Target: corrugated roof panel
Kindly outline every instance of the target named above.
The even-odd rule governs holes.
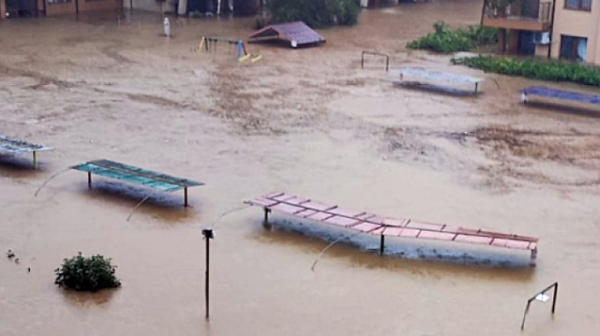
[[[108,160],[95,160],[71,167],[73,169],[88,172],[110,178],[122,180],[127,182],[157,189],[168,192],[174,191],[189,187],[204,185],[204,183],[176,177],[116,162]]]

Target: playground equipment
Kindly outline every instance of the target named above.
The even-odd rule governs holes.
[[[199,45],[199,52],[203,49],[208,52],[212,50],[216,52],[218,42],[225,43],[230,46],[235,46],[236,56],[240,63],[241,63],[249,59],[251,59],[252,64],[262,58],[262,55],[256,55],[248,53],[245,45],[242,40],[236,40],[224,38],[212,37],[203,36]]]

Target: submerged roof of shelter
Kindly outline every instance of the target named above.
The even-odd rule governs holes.
[[[430,239],[488,245],[498,247],[529,250],[537,250],[537,244],[538,238],[519,235],[495,232],[478,229],[471,229],[445,224],[430,223],[403,218],[398,219],[385,217],[362,211],[351,210],[282,192],[275,192],[244,202],[249,205],[257,206],[282,212],[286,214],[339,226],[370,234],[401,237]]]
[[[161,190],[162,191],[170,192],[189,187],[204,185],[204,183],[172,176],[147,170],[117,162],[106,160],[96,160],[70,167],[73,169],[87,172],[136,184]]]
[[[399,69],[399,73],[403,76],[407,76],[418,77],[423,79],[437,81],[441,81],[451,83],[474,84],[483,81],[483,79],[465,75],[445,72],[441,72],[428,70],[422,68],[412,67],[404,67]]]
[[[10,138],[0,135],[0,152],[6,152],[14,154],[18,154],[26,152],[42,151],[51,150],[52,148],[37,144],[35,144],[20,140]]]
[[[303,45],[327,42],[325,38],[313,30],[303,22],[299,21],[296,22],[270,25],[259,30],[249,36],[248,41],[253,42],[257,41],[278,39],[288,41],[290,42],[292,47]]]
[[[569,91],[554,89],[542,86],[533,86],[525,88],[520,92],[530,95],[534,95],[551,98],[567,100],[600,105],[600,95],[596,95],[592,94]]]

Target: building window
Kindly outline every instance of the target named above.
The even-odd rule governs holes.
[[[579,61],[584,62],[586,61],[587,45],[587,38],[571,36],[561,35],[560,58],[563,59]]]
[[[591,11],[592,4],[592,0],[565,0],[565,8],[570,9],[587,11]]]
[[[53,4],[66,3],[70,1],[71,0],[48,0],[49,5],[50,4]]]

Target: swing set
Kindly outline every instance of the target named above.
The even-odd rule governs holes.
[[[236,57],[241,64],[249,59],[253,63],[258,61],[262,59],[262,55],[255,55],[247,52],[246,46],[242,40],[235,40],[223,38],[203,36],[200,42],[198,50],[200,51],[203,49],[207,52],[216,51],[218,42],[223,42],[230,46],[235,46],[236,53]]]

